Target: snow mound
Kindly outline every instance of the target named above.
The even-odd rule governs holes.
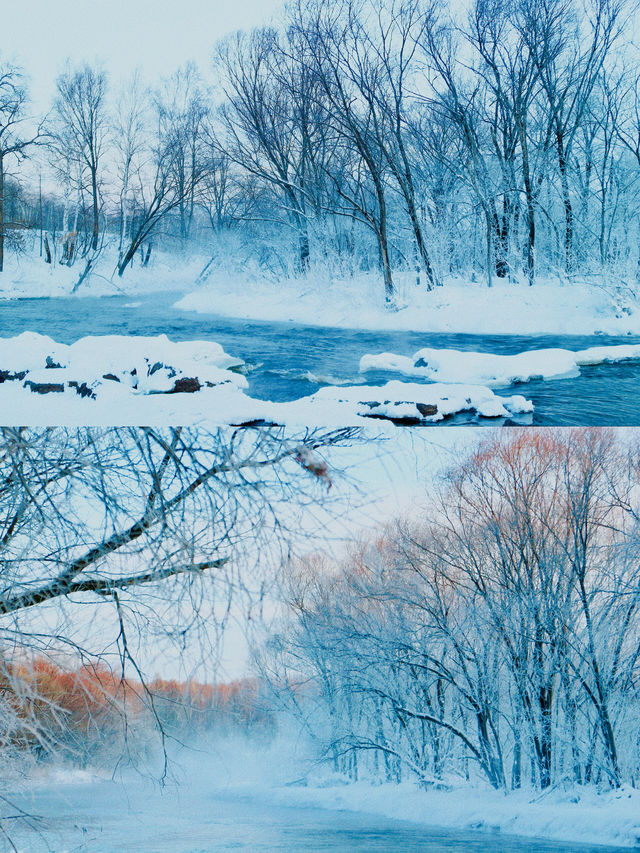
[[[17,385],[39,395],[73,393],[81,397],[95,399],[108,387],[117,384],[129,393],[142,394],[191,392],[228,383],[242,389],[248,386],[247,379],[233,371],[242,368],[244,362],[227,354],[219,344],[205,341],[172,343],[165,335],[154,337],[137,337],[121,336],[85,337],[70,345],[61,344],[46,336],[27,332],[16,337],[0,339],[0,386]]]
[[[448,349],[422,348],[411,357],[390,353],[368,354],[360,359],[360,371],[383,370],[440,382],[469,382],[495,387],[538,379],[556,379],[579,376],[581,366],[640,359],[640,345],[617,345],[613,346],[599,346],[577,351],[555,348],[532,350],[512,355],[504,355]]]
[[[48,337],[25,332],[16,338],[0,339],[0,404],[5,425],[113,425],[206,423],[224,425],[350,426],[378,421],[382,427],[427,425],[464,411],[486,418],[504,418],[533,411],[532,403],[521,396],[501,397],[484,385],[408,383],[394,380],[383,386],[355,385],[345,387],[327,386],[300,400],[284,403],[257,400],[247,395],[248,381],[234,370],[243,368],[243,362],[227,354],[219,344],[199,341],[174,343],[164,335],[152,338],[118,336],[86,337],[71,345],[60,344]]]
[[[362,385],[338,388],[326,386],[307,398],[297,402],[301,413],[307,411],[310,416],[316,409],[316,418],[344,421],[345,417],[349,418],[348,423],[361,423],[363,418],[391,421],[407,425],[414,425],[434,423],[461,412],[473,412],[482,417],[497,418],[533,412],[533,404],[520,395],[505,397],[497,396],[490,388],[480,385],[407,383],[395,380],[381,387]]]

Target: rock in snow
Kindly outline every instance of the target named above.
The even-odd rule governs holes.
[[[247,387],[246,379],[234,371],[244,366],[244,362],[227,354],[219,344],[203,341],[173,343],[164,335],[153,337],[108,336],[83,338],[71,345],[59,344],[47,336],[26,332],[16,338],[0,339],[0,383],[16,382],[38,394],[59,393],[72,388],[81,396],[96,397],[105,382],[116,382],[139,394],[192,392],[229,382],[241,388]]]
[[[501,418],[532,411],[533,405],[522,396],[500,397],[484,385],[400,382],[396,380],[381,386],[328,386],[307,397],[283,404],[254,399],[247,395],[248,381],[237,372],[245,363],[227,354],[219,344],[208,342],[171,342],[165,335],[152,338],[119,336],[86,337],[71,345],[60,344],[45,336],[26,332],[13,339],[0,339],[0,402],[4,423],[121,425],[143,423],[154,424],[207,422],[237,425],[295,425],[342,426],[384,421],[407,426],[432,424],[460,412],[470,412],[482,417]]]

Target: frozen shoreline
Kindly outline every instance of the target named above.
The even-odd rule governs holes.
[[[598,346],[576,351],[559,348],[527,350],[513,355],[501,355],[488,352],[479,352],[442,348],[422,348],[411,357],[391,353],[367,354],[360,359],[360,373],[377,370],[401,374],[430,381],[451,382],[471,382],[492,387],[503,387],[516,383],[522,383],[535,379],[547,380],[577,377],[582,366],[640,360],[640,344]]]
[[[396,312],[390,312],[384,308],[380,282],[375,276],[364,274],[354,278],[338,279],[327,276],[275,281],[219,275],[175,302],[176,309],[254,320],[289,321],[303,324],[357,329],[438,332],[487,335],[602,334],[626,335],[640,334],[640,309],[636,302],[614,289],[610,292],[595,285],[541,281],[532,288],[522,284],[497,284],[489,290],[485,285],[455,279],[430,292],[398,277],[399,302],[407,306]]]
[[[175,309],[249,320],[285,322],[349,329],[513,335],[570,334],[640,334],[640,305],[623,283],[607,284],[540,279],[532,288],[523,282],[496,281],[490,290],[485,283],[452,277],[445,281],[444,286],[428,292],[424,286],[417,287],[410,272],[395,274],[399,311],[391,312],[385,308],[381,281],[376,273],[361,273],[352,277],[340,277],[317,267],[303,278],[274,277],[234,267],[228,258],[203,283],[197,283],[208,256],[195,253],[185,256],[157,251],[148,267],[136,265],[121,278],[114,274],[115,257],[109,250],[99,260],[95,271],[80,287],[74,297],[128,295],[133,301],[138,295],[166,292],[183,294],[175,303]],[[29,255],[20,258],[10,257],[0,278],[0,301],[25,298],[70,297],[82,267],[47,266],[40,258]]]
[[[521,791],[505,793],[485,787],[468,784],[446,790],[422,790],[412,783],[371,785],[368,781],[348,784],[277,789],[278,800],[283,803],[353,811],[404,820],[429,827],[462,831],[473,830],[531,839],[536,838],[585,844],[607,845],[638,849],[640,845],[640,790],[629,788],[599,794],[591,788],[576,786],[542,792]]]
[[[170,827],[180,820],[181,850],[191,850],[208,825],[215,830],[215,804],[226,813],[230,805],[248,825],[254,813],[281,814],[282,808],[288,812],[287,821],[294,826],[297,811],[303,826],[307,809],[363,816],[359,824],[366,832],[367,818],[396,820],[417,828],[428,841],[430,829],[435,834],[450,832],[453,840],[469,832],[474,840],[486,837],[487,851],[500,850],[500,838],[514,850],[519,838],[529,852],[531,842],[557,842],[569,845],[599,845],[621,849],[637,849],[640,845],[640,790],[629,788],[599,793],[593,788],[569,786],[541,793],[526,790],[504,793],[481,783],[452,781],[449,788],[425,790],[410,782],[374,784],[368,781],[350,782],[336,775],[313,771],[306,786],[289,782],[302,767],[288,755],[281,756],[273,746],[257,749],[253,755],[242,751],[242,762],[235,762],[229,749],[207,756],[207,752],[187,757],[175,780],[163,794],[148,777],[129,774],[120,781],[113,781],[106,772],[51,768],[24,788],[18,801],[49,816],[57,815],[54,825],[62,843],[70,843],[82,829],[96,827],[96,802],[100,802],[100,829],[94,839],[119,850],[126,837],[142,840],[160,850],[165,836],[156,834],[159,810]]]
[[[581,366],[640,359],[640,344],[600,346],[574,351],[562,349],[533,350],[511,355],[445,349],[423,348],[410,357],[389,353],[361,357],[360,372],[375,370],[403,374],[415,381],[394,379],[383,384],[351,384],[337,379],[312,393],[287,402],[276,402],[251,396],[249,383],[244,374],[252,369],[214,341],[172,341],[165,335],[148,337],[119,335],[87,336],[68,346],[38,333],[26,332],[12,338],[0,338],[0,400],[7,425],[120,425],[211,422],[218,425],[359,426],[378,424],[382,428],[435,424],[460,413],[491,419],[529,418],[534,404],[522,394],[498,395],[491,389],[533,379],[556,379],[578,375]]]
[[[249,396],[243,361],[227,354],[219,344],[205,341],[173,342],[163,335],[155,337],[97,336],[83,338],[70,345],[60,344],[46,336],[26,332],[14,338],[0,338],[0,400],[7,426],[28,422],[33,425],[122,425],[208,422],[223,425],[240,425],[351,426],[384,422],[385,427],[434,423],[466,410],[488,418],[503,418],[532,412],[532,404],[519,394],[503,398],[479,383],[427,384],[393,381],[381,386],[325,386],[311,395],[286,403],[263,401]]]

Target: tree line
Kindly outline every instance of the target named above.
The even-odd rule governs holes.
[[[386,780],[414,779],[428,785],[446,784],[453,779],[483,779],[497,789],[546,789],[556,784],[637,785],[640,771],[639,709],[640,671],[640,543],[638,490],[640,457],[636,443],[609,431],[511,431],[492,438],[450,472],[419,514],[386,528],[375,541],[365,542],[341,566],[317,557],[302,562],[287,583],[288,613],[261,653],[262,666],[281,701],[315,739],[319,754],[352,778],[373,775]]]
[[[637,183],[640,172],[640,77],[637,53],[627,36],[637,19],[634,0],[473,0],[466,10],[429,0],[297,0],[288,6],[279,25],[240,32],[221,41],[214,50],[210,85],[191,63],[150,91],[137,75],[117,93],[109,92],[107,72],[94,67],[69,68],[58,78],[56,102],[35,131],[26,133],[27,97],[21,70],[7,65],[0,74],[0,199],[0,239],[18,240],[22,228],[41,228],[45,260],[71,264],[80,256],[89,272],[104,241],[116,247],[119,276],[137,256],[145,264],[154,238],[184,246],[195,239],[210,246],[234,231],[236,249],[276,274],[302,274],[317,264],[347,272],[380,271],[387,303],[395,304],[397,275],[409,272],[431,289],[450,276],[536,281],[537,276],[597,277],[609,272],[633,284],[638,269]],[[51,179],[45,198],[27,183],[1,182],[7,164],[44,149]],[[213,268],[221,255],[212,252]]]

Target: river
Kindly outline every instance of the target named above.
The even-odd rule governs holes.
[[[259,322],[182,311],[174,308],[179,292],[138,296],[20,299],[0,303],[0,336],[9,337],[28,330],[45,334],[62,343],[70,343],[86,335],[124,334],[153,336],[164,333],[172,340],[214,340],[223,345],[226,351],[251,365],[249,394],[260,399],[288,402],[313,393],[323,384],[361,383],[366,380],[358,371],[359,359],[366,353],[392,352],[409,356],[422,347],[449,347],[465,350],[512,354],[527,350],[554,346],[574,350],[596,345],[640,342],[640,337],[596,335],[582,336],[555,335],[535,336],[499,335],[483,336],[416,332],[361,330],[298,325],[290,322]],[[534,425],[640,425],[640,362],[585,366],[577,378],[547,381],[535,380],[495,391],[507,395],[519,393],[534,401]],[[380,371],[366,374],[367,384],[381,384],[399,375]],[[448,424],[477,423],[493,424],[492,420],[474,419],[465,414],[449,420]]]

